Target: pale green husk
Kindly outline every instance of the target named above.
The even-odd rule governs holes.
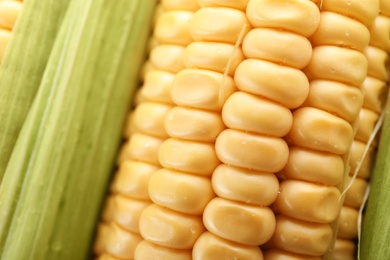
[[[360,244],[360,259],[369,260],[390,259],[390,176],[390,107],[388,102],[385,112],[385,114],[375,165],[370,182],[370,193],[363,218],[362,233]]]
[[[25,0],[23,3],[22,13],[19,17],[12,33],[12,37],[0,66],[0,184],[2,179],[10,156],[23,123],[37,91],[56,37],[58,30],[68,6],[69,0]]]
[[[35,100],[29,112],[9,161],[0,190],[0,259],[36,260],[45,259],[67,260],[88,259],[89,252],[98,215],[120,143],[122,126],[124,122],[133,91],[137,85],[139,70],[144,57],[146,43],[149,32],[155,1],[133,0],[72,0],[56,41]]]

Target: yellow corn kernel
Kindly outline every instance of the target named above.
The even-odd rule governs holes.
[[[218,159],[214,149],[214,145],[211,143],[198,142],[178,139],[174,138],[170,138],[163,142],[159,150],[159,160],[162,166],[166,168],[201,175],[206,176],[210,176],[214,170],[220,163],[219,159]]]
[[[364,101],[363,106],[366,108],[378,113],[380,113],[384,107],[387,94],[387,89],[386,82],[380,80],[372,77],[366,77],[366,78],[362,84],[362,88],[365,94],[364,97]]]
[[[221,73],[206,70],[194,69],[186,69],[181,71],[176,76],[172,88],[172,100],[178,105],[185,106],[214,111],[221,111],[221,106],[232,93],[236,91],[235,85],[231,77],[226,77]]]
[[[149,201],[144,201],[136,199],[128,198],[121,195],[117,195],[113,197],[114,207],[112,217],[114,222],[120,227],[125,230],[130,232],[139,233],[139,227],[138,225],[141,214],[145,208],[152,203]]]
[[[11,32],[8,30],[7,30],[0,28],[0,61],[2,60],[7,46],[9,41],[11,37]]]
[[[341,14],[345,16],[350,17],[358,21],[367,26],[371,25],[376,17],[378,13],[379,5],[379,1],[377,0],[368,1],[354,0],[324,0],[320,2],[320,6],[323,11],[329,11]]]
[[[171,106],[160,103],[154,102],[145,102],[140,104],[139,104],[134,112],[133,122],[135,127],[140,131],[144,133],[163,138],[167,138],[169,136],[164,129],[164,120],[165,116],[171,108]]]
[[[152,175],[159,167],[148,163],[133,161],[126,161],[121,163],[118,171],[113,182],[113,191],[129,197],[144,200],[148,200],[149,198],[148,189],[149,181]]]
[[[373,46],[368,46],[365,50],[365,54],[367,58],[368,62],[368,69],[367,73],[368,75],[376,78],[383,81],[388,81],[389,77],[388,70],[389,72],[390,66],[390,58],[387,52],[383,50]]]
[[[243,51],[246,57],[249,58],[260,59],[269,61],[295,68],[301,69],[309,63],[312,52],[312,46],[307,38],[297,34],[286,31],[282,31],[277,29],[263,28],[255,28],[248,33],[244,39],[242,45]]]
[[[212,176],[212,184],[214,192],[220,197],[229,200],[260,206],[269,206],[276,200],[279,190],[279,183],[277,177],[272,173],[259,172],[231,166],[224,164],[222,164],[216,168]]]
[[[390,31],[390,17],[387,17],[383,15],[378,15],[378,16],[374,21],[374,22],[370,28],[370,45],[381,49],[385,51],[390,52],[390,39],[389,35]]]
[[[114,223],[109,225],[109,230],[107,235],[105,244],[107,253],[115,257],[122,259],[131,259],[134,254],[135,249],[138,243],[142,241],[142,237],[139,235],[131,232],[127,232]]]
[[[292,124],[292,114],[289,109],[278,104],[261,97],[250,94],[240,91],[239,91],[232,94],[225,103],[222,112],[223,120],[227,127],[239,130],[251,132],[259,134],[281,137],[285,136],[290,131]]]
[[[220,113],[209,111],[183,107],[177,106],[170,110],[165,119],[165,127],[169,135],[173,137],[189,140],[195,141],[199,141],[214,142],[221,131],[226,128],[222,120]]]
[[[343,154],[349,151],[349,148],[353,140],[353,130],[350,124],[340,118],[329,113],[315,108],[307,107],[303,107],[294,111],[293,116],[293,126],[287,138],[292,141],[296,145],[306,148],[338,154]]]
[[[361,163],[357,176],[363,178],[367,179],[370,175],[372,167],[373,167],[374,149],[370,146],[367,156],[363,159],[362,163],[363,154],[365,150],[367,145],[363,142],[356,140],[354,140],[351,145],[350,158],[349,164],[350,168],[350,172],[354,173],[359,164]]]
[[[347,206],[343,206],[341,209],[338,226],[338,232],[337,234],[339,238],[352,239],[353,239],[357,238],[358,232],[357,228],[358,218],[359,213],[358,209],[352,208]]]
[[[358,209],[362,205],[364,198],[365,191],[368,185],[367,180],[358,177],[356,178],[355,178],[351,186],[348,190],[344,201],[344,205],[352,207]]]
[[[170,90],[172,83],[175,74],[161,70],[153,70],[148,73],[145,77],[145,82],[143,86],[140,91],[142,96],[149,101],[153,101],[168,104],[173,104],[170,95]]]
[[[311,150],[296,146],[290,147],[288,162],[280,174],[281,178],[286,179],[293,179],[328,185],[338,185],[342,181],[344,174],[344,163],[341,156],[331,153]]]
[[[166,169],[162,169],[154,173],[150,180],[149,187],[149,194],[154,203],[182,213],[193,215],[202,215],[204,209],[207,204],[215,195],[211,185],[210,178],[202,176],[193,175]]]
[[[193,41],[191,37],[188,30],[188,24],[190,20],[194,13],[190,11],[168,11],[163,13],[159,16],[158,20],[154,29],[154,35],[158,41],[162,42],[165,44],[171,44],[182,45],[184,46]]]
[[[183,60],[182,59],[183,54],[185,47],[178,45],[163,44],[156,47],[151,51],[150,56],[150,60],[156,69],[161,69],[165,71],[175,73],[179,71],[184,68]]]
[[[282,169],[288,160],[288,147],[286,143],[283,139],[275,137],[262,136],[231,129],[225,129],[218,137],[215,145],[215,149],[219,159],[226,164],[244,168],[267,172],[276,172]]]
[[[168,247],[160,246],[156,244],[144,240],[139,243],[137,247],[134,255],[134,259],[151,260],[192,260],[192,254],[191,250],[187,250],[175,249]]]
[[[198,0],[199,5],[202,7],[227,7],[240,10],[243,11],[245,11],[247,6],[248,0]]]
[[[329,224],[312,223],[310,222],[298,220],[281,215],[276,216],[276,228],[270,243],[276,248],[290,252],[310,256],[322,256],[327,252],[332,241],[333,232]]]
[[[319,11],[316,5],[309,1],[301,0],[293,0],[288,2],[288,8],[286,8],[286,1],[276,0],[278,1],[270,0],[252,0],[248,2],[247,10],[247,15],[250,22],[254,27],[281,28],[304,36],[310,36],[317,28],[320,17]]]
[[[300,70],[280,65],[267,61],[252,59],[246,59],[238,65],[234,78],[238,89],[249,93],[262,96],[273,101],[284,105],[288,108],[295,108],[301,105],[305,100],[309,91],[309,82],[304,73]]]
[[[108,236],[110,229],[108,224],[104,223],[99,223],[97,230],[97,232],[95,242],[93,248],[93,253],[96,255],[101,255],[105,253],[106,251],[106,245],[107,241],[106,239]]]
[[[201,216],[193,216],[181,213],[153,204],[144,210],[140,220],[140,227],[141,233],[145,240],[166,247],[178,249],[191,249],[193,246],[196,240],[205,230],[202,221]]]
[[[198,239],[195,244],[192,253],[192,259],[197,260],[206,260],[225,259],[229,259],[233,256],[237,259],[250,259],[263,260],[263,254],[258,246],[249,246],[236,243],[222,238],[217,236],[210,232],[204,232]]]
[[[362,52],[337,46],[318,46],[313,49],[313,55],[311,60],[305,70],[306,74],[310,80],[321,79],[342,82],[349,85],[358,86],[364,81],[367,73],[367,59]]]
[[[161,0],[161,4],[164,9],[168,11],[173,10],[178,10],[195,11],[199,9],[198,1],[194,0]]]
[[[264,252],[264,259],[267,260],[299,260],[303,259],[308,260],[320,260],[323,258],[319,257],[303,255],[287,252],[281,250],[275,249],[271,249]]]
[[[353,122],[358,116],[363,103],[363,96],[362,91],[358,88],[347,85],[340,82],[331,81],[325,80],[314,80],[310,82],[310,89],[308,97],[305,102],[304,106],[308,106],[318,108],[322,110],[327,111],[349,122]]]
[[[367,143],[374,129],[376,123],[379,118],[378,114],[368,109],[364,108],[362,108],[359,115],[359,125],[354,139]]]
[[[338,217],[340,205],[339,200],[341,193],[335,186],[326,186],[302,181],[296,180],[285,180],[280,183],[280,192],[275,202],[276,210],[286,216],[305,221],[319,223],[332,223]]]
[[[232,44],[216,42],[204,42],[196,41],[188,45],[185,51],[184,56],[184,63],[186,67],[192,68],[203,69],[224,73],[227,69],[230,76],[234,76],[233,75],[239,63],[244,60],[244,56],[240,48],[236,49],[234,45]],[[227,66],[227,64],[231,64],[229,68]]]
[[[158,156],[158,149],[163,141],[165,139],[154,137],[140,133],[134,133],[131,138],[129,142],[124,145],[119,156],[118,161],[120,163],[126,160],[132,160],[130,159],[138,160],[156,165],[159,165]]]
[[[330,45],[343,47],[357,50],[361,52],[365,49],[369,42],[370,38],[370,33],[367,27],[361,23],[353,19],[334,12],[322,11],[320,21],[318,28],[314,34],[310,37],[310,41],[313,46],[326,45]]]
[[[337,238],[335,243],[334,254],[334,260],[355,260],[356,258],[355,259],[356,246],[354,242],[350,240],[345,239]]]
[[[255,206],[231,201],[221,198],[216,197],[209,202],[204,211],[203,216],[204,225],[208,230],[218,236],[234,242],[246,245],[260,245],[266,243],[271,237],[275,229],[275,217],[271,209],[264,207]]]
[[[3,28],[8,30],[12,30],[19,15],[21,13],[23,4],[17,1],[3,0],[1,1],[0,2],[0,28]]]
[[[198,10],[194,15],[190,22],[190,30],[192,38],[196,41],[209,41],[214,42],[235,44],[243,28],[248,22],[245,13],[239,10],[233,8],[217,7],[205,7]],[[249,29],[250,29],[248,25],[245,29],[244,36]]]
[[[108,254],[100,254],[98,258],[95,260],[121,260],[121,259],[114,257]]]

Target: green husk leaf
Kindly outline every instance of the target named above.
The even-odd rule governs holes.
[[[389,102],[386,107],[384,120],[383,124],[374,168],[370,182],[370,194],[367,203],[363,220],[362,231],[362,235],[360,243],[360,259],[368,260],[387,259],[390,257],[390,249],[389,245],[390,239],[390,107]]]
[[[17,21],[0,67],[0,184],[2,179],[9,159],[23,123],[32,103],[37,91],[61,22],[68,6],[69,0],[25,0],[23,4],[22,12]]]
[[[72,0],[56,42],[36,98],[25,122],[6,170],[3,182],[0,188],[0,212],[7,212],[0,215],[0,223],[6,223],[0,229],[0,259],[76,259],[87,259],[100,209],[121,140],[121,132],[133,91],[137,85],[139,71],[143,60],[154,7],[156,1],[129,0]]]

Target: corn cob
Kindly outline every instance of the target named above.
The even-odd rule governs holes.
[[[186,68],[178,73],[175,77],[171,92],[172,98],[176,105],[167,115],[165,125],[168,133],[171,137],[162,144],[159,153],[159,159],[164,168],[156,172],[152,177],[149,190],[152,199],[155,204],[147,208],[141,216],[140,225],[141,233],[147,242],[142,242],[135,252],[139,259],[143,259],[147,256],[151,257],[142,245],[151,245],[156,244],[168,248],[179,250],[186,250],[189,254],[187,258],[191,259],[191,250],[196,240],[204,230],[201,216],[207,203],[214,195],[209,177],[219,162],[215,155],[214,146],[215,138],[224,128],[219,111],[224,100],[235,89],[230,77],[242,56],[240,49],[235,52],[235,43],[243,26],[246,22],[245,14],[237,9],[218,5],[209,7],[200,1],[201,8],[195,13],[190,22],[190,32],[195,41],[186,47],[184,58]],[[230,57],[232,57],[231,67],[227,66]],[[214,23],[214,27],[209,26],[210,21]],[[240,0],[235,5],[242,5]],[[171,195],[171,190],[177,193]]]
[[[142,239],[139,233],[139,219],[141,214],[147,206],[151,204],[149,193],[149,181],[151,177],[161,166],[158,161],[157,154],[159,146],[168,136],[163,124],[164,118],[173,104],[169,92],[175,73],[183,68],[182,55],[184,48],[191,40],[188,30],[188,22],[194,10],[198,8],[196,1],[176,1],[168,0],[161,3],[156,11],[155,18],[154,43],[151,43],[151,51],[148,64],[144,72],[144,85],[139,88],[135,110],[131,113],[125,135],[128,139],[123,148],[118,160],[119,170],[114,181],[103,217],[103,222],[100,227],[100,233],[95,246],[95,254],[101,258],[107,256],[133,260],[136,247]],[[171,254],[166,250],[167,258],[182,257],[188,256],[188,252],[175,252]],[[143,247],[149,247],[156,255],[160,251],[159,247],[143,243]],[[121,241],[121,237],[126,237],[125,241]],[[142,260],[145,256],[139,256]],[[149,115],[154,115],[151,119]]]
[[[362,86],[365,96],[362,110],[359,115],[359,126],[353,143],[351,148],[350,173],[352,183],[347,192],[344,204],[341,210],[340,220],[338,228],[338,238],[335,245],[335,259],[355,259],[357,246],[355,242],[358,237],[358,222],[359,210],[363,203],[365,191],[367,189],[368,181],[372,167],[363,166],[357,173],[356,179],[354,175],[357,167],[364,160],[364,164],[373,165],[374,155],[374,151],[378,142],[368,143],[377,122],[384,107],[384,99],[387,94],[386,83],[388,79],[386,60],[390,51],[390,40],[383,37],[383,32],[390,33],[390,19],[380,14],[379,14],[370,27],[370,45],[364,50],[368,60],[368,69],[367,76]],[[369,149],[366,157],[364,158],[362,156],[366,149]]]
[[[388,232],[389,222],[387,221],[389,209],[387,199],[386,191],[388,188],[388,145],[389,141],[387,133],[389,128],[388,109],[388,105],[385,109],[385,119],[379,145],[377,158],[369,157],[366,160],[372,165],[376,161],[370,179],[371,190],[365,213],[361,241],[360,255],[362,259],[378,259],[388,257],[390,251],[385,247],[388,243]],[[380,0],[379,14],[374,23],[370,29],[371,34],[370,45],[366,52],[369,62],[369,76],[366,86],[368,94],[372,88],[374,93],[383,94],[376,99],[373,98],[369,101],[376,101],[376,103],[372,102],[367,102],[367,108],[377,113],[381,113],[378,107],[382,107],[388,92],[388,87],[390,76],[390,68],[389,64],[390,58],[390,40],[388,36],[390,29],[390,5],[388,1]],[[374,107],[373,103],[378,105]]]
[[[315,33],[310,37],[310,41],[313,46],[313,56],[305,71],[310,81],[310,89],[308,98],[303,106],[295,110],[293,114],[293,126],[287,138],[290,145],[290,157],[286,167],[281,173],[281,191],[275,204],[276,211],[281,213],[281,231],[277,230],[271,244],[279,243],[288,236],[282,232],[284,226],[293,225],[304,229],[311,225],[315,225],[319,229],[309,237],[302,232],[294,236],[293,231],[288,238],[288,243],[275,245],[279,250],[311,256],[320,256],[328,259],[332,254],[333,240],[336,235],[341,196],[344,186],[350,147],[353,139],[355,126],[363,99],[360,86],[366,74],[367,64],[363,52],[369,41],[369,33],[367,27],[375,18],[379,3],[372,1],[364,6],[358,1],[320,1],[319,6],[321,13],[321,17],[319,25]],[[320,238],[323,243],[316,243]],[[319,237],[313,236],[318,233]]]
[[[258,259],[264,258],[259,245],[265,250],[265,259],[321,259],[331,253],[345,180],[349,153],[363,99],[360,86],[366,74],[366,59],[363,54],[371,33],[366,29],[377,15],[378,1],[373,1],[365,6],[355,1],[313,1],[318,7],[307,1],[249,1],[248,8],[245,1],[198,0],[200,8],[191,21],[191,34],[195,41],[185,49],[185,68],[176,75],[171,92],[175,106],[167,113],[165,125],[169,138],[160,145],[159,159],[147,162],[164,167],[152,174],[148,191],[154,205],[147,206],[140,218],[140,231],[144,239],[135,250],[135,258],[189,259],[191,253],[193,259],[213,259],[223,256],[237,256]],[[222,24],[224,19],[218,19],[217,10],[224,10],[226,17],[235,10],[246,10],[249,21],[255,29],[244,31],[243,50],[246,60],[238,64],[235,60],[240,49],[238,45],[234,48],[241,23],[233,24],[229,27],[214,25],[222,31],[235,31],[224,35],[208,27],[210,16]],[[213,93],[202,89],[206,83],[200,84],[196,81],[208,77],[227,84]],[[268,82],[271,77],[276,78],[284,76],[288,82],[300,82],[292,92],[281,83],[273,85]],[[293,7],[298,14],[295,20],[291,16],[288,23],[278,19],[276,12],[290,15]],[[250,228],[237,218],[238,212],[243,216],[256,215]],[[129,128],[133,138],[141,136],[136,133],[147,130],[133,123]],[[259,111],[284,119],[276,121],[249,112]],[[283,52],[261,39],[271,39],[284,45]],[[258,228],[266,223],[266,219],[271,220],[260,235],[251,230],[255,224]],[[113,219],[112,204],[108,201],[105,219]],[[266,145],[278,147],[280,154],[270,157],[271,150],[266,150]],[[212,60],[215,53],[222,54],[230,51],[231,57]],[[265,213],[274,202],[277,217]],[[329,59],[339,56],[344,63],[339,67]],[[140,93],[139,106],[149,101]],[[245,190],[235,186],[237,182],[245,183]],[[267,80],[255,76],[260,70]],[[323,130],[318,120],[326,123],[327,129]],[[252,151],[260,152],[264,157],[259,159]],[[232,220],[220,221],[221,215]],[[276,176],[282,180],[278,196],[279,185]],[[287,135],[289,150],[283,139]],[[203,226],[198,220],[203,213]],[[213,191],[209,189],[210,175]],[[203,198],[194,196],[202,192]],[[300,72],[304,67],[307,76]],[[272,70],[278,71],[274,75],[270,74]],[[101,259],[113,256],[106,254]],[[311,23],[306,23],[307,15]],[[302,128],[304,136],[299,135]]]
[[[137,81],[138,69],[130,69],[132,65],[138,68],[143,56],[148,30],[149,18],[156,2],[150,1],[78,1],[72,1],[58,36],[41,84],[33,105],[29,112],[9,161],[0,190],[0,204],[1,208],[0,253],[2,259],[83,259],[87,258],[95,220],[105,188],[119,141],[119,136],[132,88]],[[10,45],[10,53],[13,54],[14,45]]]

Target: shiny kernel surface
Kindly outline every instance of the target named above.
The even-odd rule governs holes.
[[[387,81],[389,79],[389,75],[388,72],[390,68],[390,59],[389,54],[385,51],[376,47],[372,46],[368,46],[365,50],[365,54],[367,58],[368,62],[368,69],[367,74],[370,76],[374,77],[383,81]]]
[[[320,22],[318,27],[316,31],[310,38],[311,43],[315,46],[324,45],[329,45],[340,46],[357,50],[361,52],[367,47],[370,39],[370,33],[367,27],[363,24],[353,19],[343,15],[334,12],[324,11],[321,14]]]
[[[109,232],[106,238],[106,252],[111,255],[118,258],[123,259],[133,259],[135,249],[138,243],[142,241],[142,237],[138,234],[126,231],[114,223],[109,226],[110,228]]]
[[[153,204],[144,210],[140,220],[140,231],[143,238],[148,241],[166,247],[178,249],[191,249],[197,239],[205,230],[200,216],[193,216],[181,213]]]
[[[246,59],[238,66],[234,76],[237,87],[239,90],[262,96],[275,102],[283,105],[289,108],[295,108],[301,105],[305,100],[309,92],[309,82],[305,74],[300,70],[280,65],[266,61],[254,59]]]
[[[336,46],[318,46],[313,49],[312,58],[305,70],[306,74],[310,80],[319,79],[338,81],[350,85],[358,87],[364,80],[367,74],[367,59],[364,54],[358,51]]]
[[[327,185],[337,185],[342,181],[344,173],[344,163],[341,156],[331,153],[312,150],[295,146],[291,146],[289,152],[289,158],[287,163],[281,174],[283,178],[300,180]]]
[[[147,73],[145,77],[145,82],[141,89],[141,94],[146,100],[151,101],[161,102],[162,103],[173,104],[170,95],[171,86],[174,79],[175,74],[173,73],[162,70],[154,70]]]
[[[211,232],[221,237],[231,241],[246,245],[260,245],[266,243],[271,237],[275,229],[275,217],[271,209],[267,207],[260,207],[231,201],[216,197],[209,202],[203,214],[203,220],[206,228]]]
[[[301,259],[310,260],[321,260],[321,257],[310,256],[292,253],[281,250],[275,249],[271,249],[264,252],[264,259],[267,260],[303,260]]]
[[[320,13],[318,8],[312,1],[298,0],[249,0],[247,8],[247,15],[249,20],[253,27],[266,27],[287,30],[307,37],[315,31],[318,25],[320,17]]]
[[[183,58],[185,47],[178,45],[163,44],[156,47],[151,51],[150,56],[150,60],[156,69],[160,69],[174,73],[176,73],[184,68]]]
[[[348,191],[347,190],[346,196],[344,201],[344,205],[359,209],[362,204],[364,197],[365,191],[368,185],[367,180],[358,177],[353,181],[352,185]]]
[[[201,215],[203,212],[206,205],[215,195],[211,185],[211,180],[207,177],[200,176],[178,172],[166,169],[161,169],[153,174],[152,178],[150,179],[149,190],[150,198],[157,204],[179,212],[194,215]]]
[[[126,146],[125,145],[124,153],[122,158],[126,160],[132,159],[141,161],[153,164],[159,166],[158,155],[158,150],[160,146],[164,139],[159,138],[139,133],[134,133]]]
[[[139,199],[147,200],[149,199],[148,188],[150,178],[155,171],[159,169],[159,167],[151,164],[137,161],[126,161],[121,163],[118,171],[115,177],[113,184],[113,190],[122,194],[126,196]]]
[[[267,28],[256,28],[249,31],[249,32],[244,39],[242,44],[243,51],[246,57],[265,60],[284,65],[300,69],[306,66],[310,60],[312,52],[312,48],[311,44],[307,38],[291,32]]]
[[[184,139],[189,140],[210,142],[214,142],[221,131],[226,128],[223,122],[220,114],[215,112],[191,108],[185,107],[177,106],[169,111],[165,119],[165,127],[170,136]]]
[[[322,110],[327,111],[340,117],[349,122],[351,122],[357,119],[361,108],[363,104],[363,99],[364,99],[362,91],[358,88],[334,81],[320,80],[314,80],[310,82],[310,89],[308,97],[305,103],[305,105],[321,109]]]
[[[377,47],[384,50],[388,52],[390,52],[390,16],[378,15],[374,21],[374,22],[370,28],[370,45]]]
[[[196,11],[199,7],[198,1],[196,0],[161,0],[161,3],[164,9],[167,10],[181,10]]]
[[[212,183],[213,189],[218,196],[230,200],[261,206],[268,206],[274,202],[279,192],[279,181],[273,173],[264,173],[226,165],[227,164],[222,164],[216,168],[212,176]]]
[[[357,20],[367,26],[371,25],[378,13],[379,9],[379,1],[373,1],[351,0],[322,0],[321,3],[321,7],[323,11],[329,11],[339,13]]]
[[[190,34],[195,41],[211,41],[235,44],[238,40],[240,36],[241,30],[245,30],[244,34],[249,31],[250,27],[249,23],[244,12],[238,9],[221,7],[203,7],[194,14],[190,22]]]
[[[240,47],[236,48],[233,44],[216,42],[203,42],[197,41],[189,44],[186,48],[184,54],[184,63],[187,68],[193,68],[210,70],[218,72],[223,73],[227,70],[230,76],[234,75],[235,70],[240,62],[244,60],[244,56]]]
[[[134,119],[133,117],[135,127],[140,131],[144,133],[159,137],[165,138],[169,137],[167,133],[164,126],[164,120],[166,115],[172,106],[161,103],[155,102],[144,102],[139,104],[135,110],[134,115]]]
[[[214,149],[214,144],[210,143],[204,143],[193,141],[182,140],[174,138],[170,138],[163,142],[160,148],[159,153],[159,163],[166,168],[206,176],[210,176],[214,170],[220,163]]]
[[[375,154],[373,149],[372,146],[364,159],[363,158],[363,154],[366,148],[366,144],[363,142],[356,140],[354,140],[351,145],[350,158],[349,164],[350,168],[350,173],[354,173],[357,168],[359,163],[363,160],[358,172],[358,176],[362,178],[368,178],[371,174],[372,169],[374,161],[374,156]]]
[[[261,97],[241,91],[239,91],[232,94],[225,103],[222,112],[222,117],[224,122],[229,128],[261,134],[279,137],[285,136],[291,128],[292,124],[292,115],[290,110],[285,107]]]
[[[338,189],[333,186],[327,186],[296,180],[286,180],[280,183],[280,192],[276,200],[275,205],[278,211],[279,211],[284,215],[297,219],[310,222],[321,223],[332,223],[337,217],[339,213],[339,209],[340,205],[339,200],[341,195]]]
[[[154,29],[154,36],[161,42],[167,44],[188,45],[192,40],[189,31],[189,22],[193,16],[193,12],[187,11],[178,10],[176,11],[170,11],[164,12],[159,16]]]
[[[364,92],[364,100],[363,107],[369,109],[378,113],[380,113],[384,107],[387,94],[387,87],[385,82],[375,78],[369,76],[368,75],[362,84],[362,88]]]
[[[367,143],[369,140],[373,131],[378,120],[380,115],[368,109],[364,108],[362,108],[359,115],[359,123],[357,131],[355,137],[355,139]]]
[[[192,260],[191,255],[191,250],[183,250],[168,248],[170,247],[161,246],[145,240],[143,240],[143,241],[139,243],[137,247],[135,252],[134,259],[147,260]]]
[[[221,111],[222,106],[226,100],[236,89],[233,79],[229,76],[225,76],[221,73],[206,70],[196,69],[186,69],[181,71],[176,75],[171,92],[173,101],[178,105],[179,105],[197,108],[214,111]]]
[[[279,214],[276,218],[276,228],[271,241],[274,246],[279,249],[293,253],[311,256],[321,256],[325,254],[331,244],[333,234],[332,233],[332,229],[329,224],[325,224],[311,223],[306,221],[296,220]]]
[[[358,209],[355,209],[347,206],[343,206],[341,209],[338,225],[338,237],[342,238],[353,239],[357,238],[358,232],[358,217],[359,213]]]
[[[315,108],[303,107],[294,111],[293,116],[293,125],[288,137],[295,145],[310,149],[338,154],[343,154],[348,151],[353,140],[353,130],[351,125],[344,120],[327,112]]]
[[[1,2],[0,0],[0,28],[3,28],[8,30],[12,30],[14,26],[16,21],[20,14],[21,13],[23,4],[21,2],[15,1],[6,0],[2,0]]]
[[[204,260],[227,259],[241,259],[262,260],[263,256],[262,252],[260,248],[256,246],[248,246],[229,241],[206,231],[199,237],[194,246],[192,253],[192,259],[197,260]]]
[[[337,238],[335,243],[334,254],[334,260],[353,260],[355,259],[356,245],[354,241],[347,239],[345,239]]]
[[[248,0],[198,0],[199,5],[202,7],[228,7],[238,9],[244,11],[246,10],[246,5],[247,7]]]
[[[285,141],[281,138],[264,136],[247,133],[231,129],[225,129],[218,137],[215,146],[216,153],[219,159],[226,164],[243,168],[272,173],[281,170],[287,162],[288,158],[288,147]]]

